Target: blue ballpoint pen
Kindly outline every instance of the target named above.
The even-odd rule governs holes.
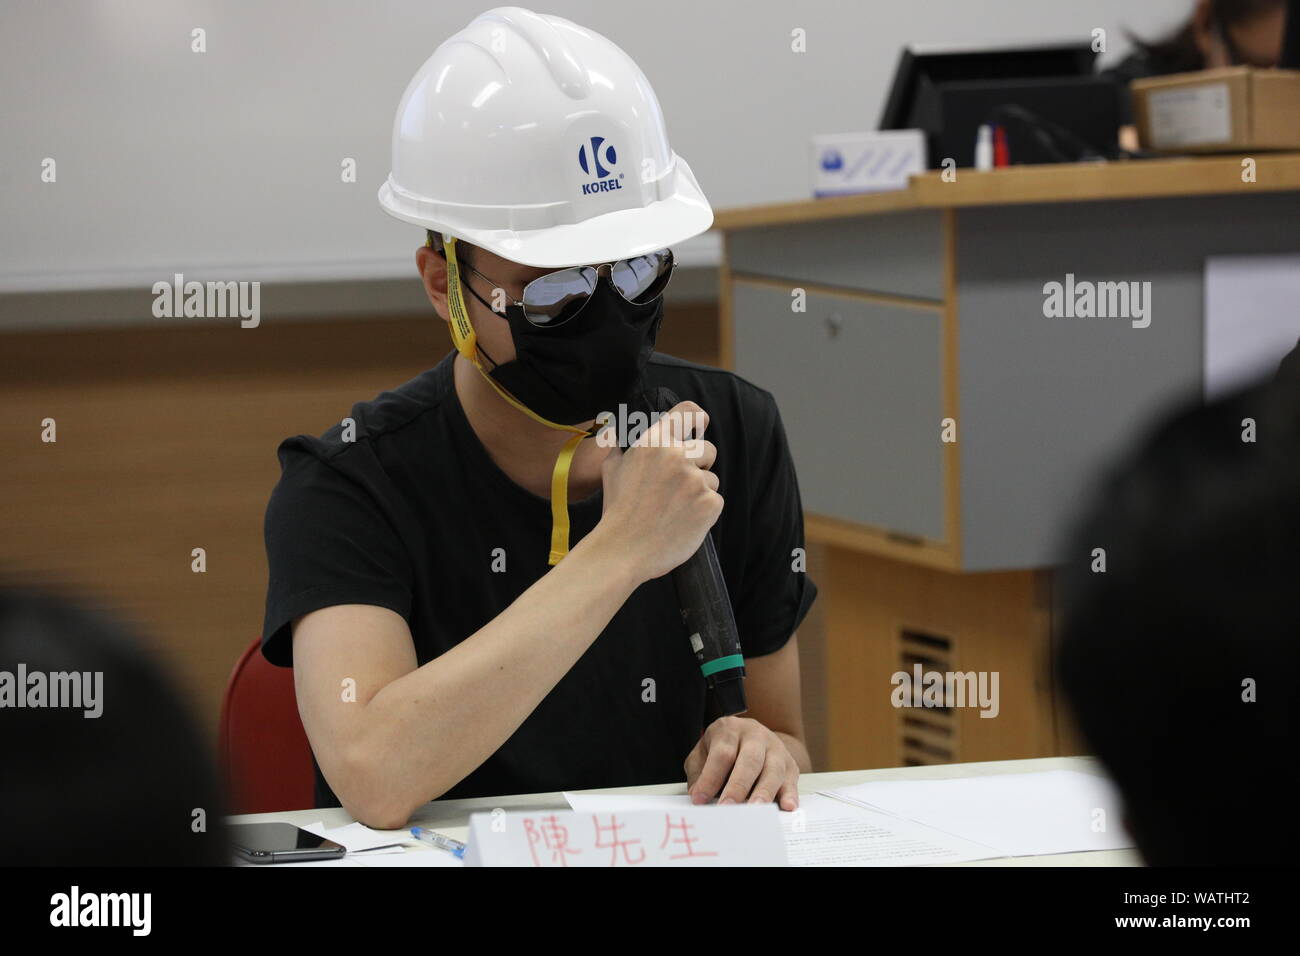
[[[411,827],[411,833],[416,839],[436,847],[446,850],[459,858],[463,858],[466,847],[464,843],[445,836],[427,828],[417,827]]]

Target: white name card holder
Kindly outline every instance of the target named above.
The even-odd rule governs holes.
[[[668,866],[786,866],[788,862],[776,804],[738,804],[606,812],[555,810],[477,813],[471,815],[465,862],[467,866],[588,867]]]

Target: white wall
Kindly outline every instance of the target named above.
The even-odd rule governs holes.
[[[183,272],[194,278],[297,280],[408,275],[420,233],[380,213],[374,193],[386,176],[392,114],[409,77],[437,45],[490,4],[452,0],[3,0],[0,20],[0,291],[129,287]],[[657,89],[674,149],[688,159],[715,208],[806,197],[809,136],[875,126],[901,44],[1084,38],[1098,25],[1108,30],[1110,58],[1124,52],[1123,27],[1149,36],[1174,24],[1192,0],[871,0],[867,2],[549,0],[534,9],[567,17],[613,38],[636,59]],[[698,264],[716,256],[716,245],[704,240],[684,252]],[[340,183],[342,158],[357,159],[359,183]],[[189,52],[192,28],[207,29],[208,53]],[[57,160],[58,184],[40,183],[43,158]],[[807,32],[807,53],[790,52],[790,33],[797,27]]]

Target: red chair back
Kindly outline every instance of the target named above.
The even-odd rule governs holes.
[[[274,666],[262,656],[259,637],[244,651],[234,667],[223,698],[219,734],[219,757],[232,813],[256,813],[311,808],[315,805],[313,768],[310,746],[297,710],[292,668]]]

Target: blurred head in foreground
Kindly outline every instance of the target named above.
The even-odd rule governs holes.
[[[0,856],[0,865],[219,865],[229,863],[219,792],[209,748],[167,679],[119,624],[68,600],[51,595],[32,595],[0,587]]]
[[[1074,534],[1060,575],[1063,623],[1058,675],[1084,738],[1112,775],[1123,796],[1127,823],[1146,862],[1153,865],[1274,864],[1289,860],[1299,847],[1290,804],[1296,778],[1297,646],[1300,640],[1300,371],[1295,362],[1275,380],[1173,416],[1110,473]],[[1096,549],[1104,549],[1105,571],[1098,571]]]

